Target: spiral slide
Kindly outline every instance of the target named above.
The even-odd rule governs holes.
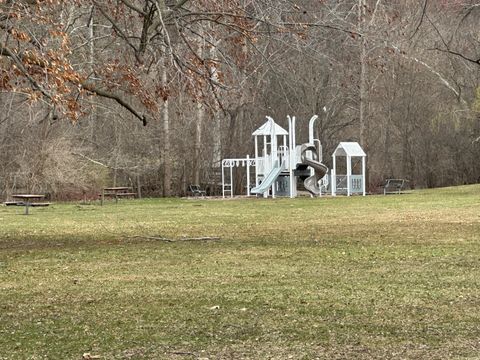
[[[318,161],[318,156],[317,149],[314,144],[306,143],[301,146],[301,159],[302,163],[308,165],[314,169],[314,174],[306,179],[305,179],[304,183],[305,189],[307,189],[312,195],[316,196],[320,195],[320,187],[318,183],[320,179],[322,179],[328,171],[328,167],[322,163]],[[306,153],[307,151],[311,151],[312,157],[308,157]]]

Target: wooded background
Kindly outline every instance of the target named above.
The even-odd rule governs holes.
[[[105,185],[139,185],[143,194],[155,196],[184,195],[188,184],[197,183],[206,187],[219,181],[219,165],[222,158],[253,154],[252,132],[270,116],[287,129],[287,114],[297,116],[297,142],[307,141],[308,119],[318,113],[316,132],[323,145],[325,163],[331,167],[330,156],[339,141],[359,141],[368,155],[369,190],[374,191],[386,177],[407,178],[413,187],[432,187],[480,182],[480,2],[476,0],[185,0],[65,0],[0,0],[0,190],[4,198],[17,191],[45,192],[56,198],[76,198],[96,194]]]

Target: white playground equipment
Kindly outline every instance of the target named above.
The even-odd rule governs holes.
[[[277,124],[272,118],[267,116],[267,122],[253,132],[255,143],[255,157],[222,159],[222,195],[225,199],[226,195],[234,196],[233,167],[245,166],[247,174],[247,196],[253,195],[261,195],[265,197],[288,196],[292,198],[297,196],[297,178],[304,179],[304,187],[313,196],[322,196],[322,191],[326,193],[329,182],[328,169],[322,162],[322,147],[319,139],[314,138],[314,124],[318,116],[314,115],[309,122],[309,142],[300,145],[296,144],[295,126],[296,118],[288,116],[288,132]],[[365,154],[357,143],[340,143],[334,155],[334,169],[332,173],[332,195],[339,193],[344,193],[348,195],[361,192],[365,195]],[[337,175],[335,170],[336,156],[347,156],[347,175]],[[362,172],[360,176],[351,174],[352,168],[351,164],[352,158],[362,156]],[[252,189],[250,182],[251,166],[255,171],[255,183]]]

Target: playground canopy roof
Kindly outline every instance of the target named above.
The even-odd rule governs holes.
[[[252,133],[253,136],[270,136],[271,134],[271,128],[270,121],[268,121],[265,123]],[[279,136],[280,135],[288,135],[288,132],[280,126],[279,125],[275,123],[275,135]]]
[[[340,156],[361,157],[366,157],[366,154],[361,147],[357,142],[340,142],[333,154],[333,156]]]

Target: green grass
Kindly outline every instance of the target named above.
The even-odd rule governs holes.
[[[206,200],[168,199],[126,200],[105,205],[55,204],[47,208],[33,208],[29,216],[22,215],[23,208],[0,207],[0,359],[80,359],[85,351],[106,359],[346,359],[398,358],[407,359],[479,358],[480,347],[480,185],[413,192],[402,195],[335,198]],[[219,241],[162,242],[135,235],[173,238],[219,236]]]

